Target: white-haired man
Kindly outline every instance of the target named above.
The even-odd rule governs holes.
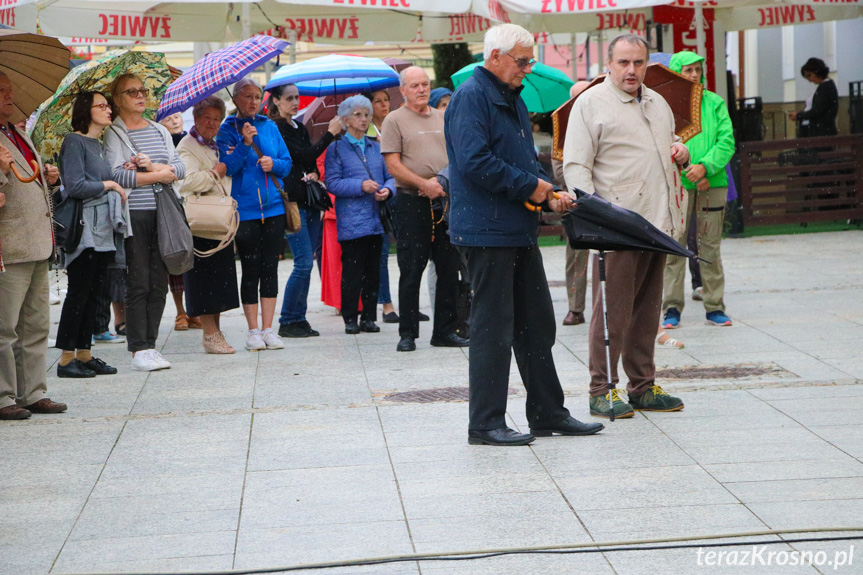
[[[450,239],[465,253],[473,291],[469,367],[470,397],[469,444],[525,445],[533,441],[535,436],[562,435],[590,435],[604,428],[599,424],[586,424],[573,419],[564,405],[564,397],[551,352],[556,337],[553,308],[537,239],[538,216],[524,207],[523,202],[546,203],[551,209],[562,212],[572,207],[572,196],[565,194],[554,200],[552,184],[538,166],[527,109],[520,95],[523,80],[535,63],[533,56],[534,37],[526,30],[510,23],[492,27],[485,35],[484,62],[456,91],[445,114],[447,152],[450,160]],[[527,394],[526,413],[531,433],[519,433],[507,427],[505,420],[510,366],[513,350]]]
[[[649,44],[639,36],[628,34],[616,37],[609,45],[607,63],[609,73],[604,82],[581,95],[574,104],[569,118],[563,156],[567,189],[577,188],[639,213],[661,230],[680,239],[684,232],[685,197],[680,191],[675,163],[684,164],[689,160],[688,150],[674,133],[674,120],[670,107],[659,94],[643,85],[649,57]],[[635,409],[655,411],[676,411],[684,408],[682,401],[665,393],[655,382],[654,345],[660,312],[666,255],[641,251],[618,251],[606,255],[607,309],[612,381],[617,383],[617,364],[621,356],[628,379],[628,403],[608,391],[602,301],[599,282],[593,281],[593,310],[590,327],[589,367],[591,376],[589,404],[591,415],[609,417],[613,408],[616,418],[632,417]],[[593,277],[598,278],[598,264],[595,260]]]
[[[430,342],[432,346],[453,347],[466,347],[469,342],[455,333],[457,324],[456,302],[458,294],[458,253],[449,240],[444,214],[447,197],[435,175],[448,164],[444,134],[444,113],[429,106],[430,84],[428,76],[422,68],[413,66],[400,71],[400,90],[406,102],[403,107],[387,115],[383,123],[381,148],[389,171],[396,180],[397,191],[396,208],[397,256],[400,273],[399,287],[400,335],[397,351],[407,352],[416,350],[415,340],[419,335],[419,295],[422,275],[430,258],[434,262],[437,273],[433,329]]]

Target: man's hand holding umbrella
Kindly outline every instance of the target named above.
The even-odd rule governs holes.
[[[559,193],[555,192],[552,184],[540,178],[538,181],[536,189],[529,199],[529,203],[525,203],[526,207],[532,211],[538,211],[539,208],[534,208],[531,204],[538,206],[546,201],[551,210],[555,212],[562,213],[569,211],[574,205],[574,197],[567,193]]]

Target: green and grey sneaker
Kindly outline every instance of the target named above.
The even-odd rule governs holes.
[[[640,396],[629,395],[629,401],[635,410],[644,411],[670,412],[682,410],[684,405],[681,399],[671,396],[667,393],[658,385],[653,385],[647,392]]]
[[[609,397],[607,393],[606,395],[591,397],[589,400],[590,414],[597,417],[610,418],[611,410],[609,403]],[[614,389],[611,394],[613,399],[612,403],[613,405],[615,419],[621,418],[630,418],[634,416],[633,408],[621,398],[619,389]]]

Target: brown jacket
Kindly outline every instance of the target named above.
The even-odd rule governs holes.
[[[46,260],[53,256],[53,243],[52,210],[49,198],[51,189],[39,178],[30,183],[21,183],[11,170],[8,176],[0,171],[0,191],[6,195],[6,203],[0,210],[0,240],[2,247],[2,258],[5,265]],[[24,177],[32,175],[33,171],[15,145],[5,136],[0,135],[0,143],[10,150],[18,170]],[[28,144],[38,159],[39,155],[27,135],[18,131]]]

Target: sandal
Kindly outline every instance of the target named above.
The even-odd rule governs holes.
[[[685,347],[683,342],[680,341],[669,336],[663,331],[658,334],[656,340],[656,346],[661,347],[677,349],[682,349]],[[660,341],[663,337],[667,338],[663,341]]]
[[[189,329],[202,329],[202,325],[199,318],[197,317],[187,317],[188,325]]]
[[[189,329],[189,325],[188,318],[185,314],[178,314],[175,320],[174,331],[185,331]]]

